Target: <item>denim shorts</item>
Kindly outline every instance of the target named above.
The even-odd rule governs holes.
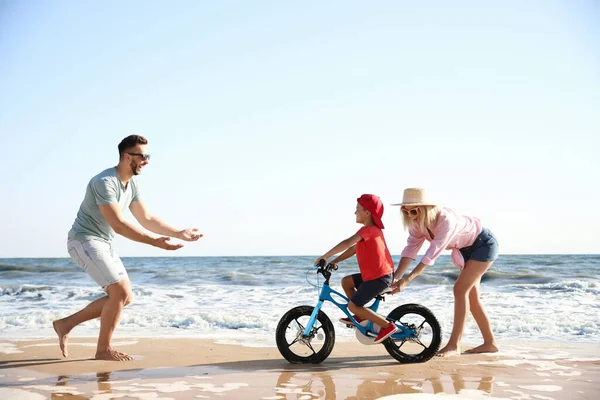
[[[498,256],[499,250],[498,242],[492,232],[486,228],[482,228],[481,232],[477,237],[472,245],[459,249],[464,258],[465,263],[469,260],[473,260],[483,262],[488,262],[496,260]]]
[[[391,286],[393,282],[393,274],[389,274],[376,279],[363,282],[362,275],[359,273],[352,275],[354,285],[357,290],[351,300],[356,306],[362,307],[385,289]]]
[[[124,279],[129,279],[128,275],[122,262],[110,243],[104,241],[92,239],[79,240],[77,239],[69,239],[67,243],[67,249],[69,254],[75,263],[80,267],[100,286],[104,289],[108,286]]]

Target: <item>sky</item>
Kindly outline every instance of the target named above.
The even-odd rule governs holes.
[[[205,237],[173,253],[117,237],[114,244],[120,256],[320,255],[358,230],[354,215],[357,196],[372,192],[383,199],[386,240],[392,254],[399,254],[407,243],[398,208],[389,204],[401,201],[405,187],[424,187],[441,205],[478,218],[498,236],[501,254],[600,253],[600,23],[600,6],[594,1],[413,2],[407,1],[302,1],[84,1],[0,0],[0,257],[67,257],[66,238],[91,177],[118,163],[117,144],[134,132],[147,137],[151,161],[138,178],[144,199],[151,212],[175,227],[198,227]]]

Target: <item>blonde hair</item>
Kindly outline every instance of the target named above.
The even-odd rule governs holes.
[[[414,207],[419,209],[419,214],[417,219],[413,222],[408,216],[403,213],[401,207],[401,214],[403,218],[403,225],[406,230],[410,229],[413,224],[417,224],[419,226],[420,230],[424,232],[427,228],[431,229],[436,221],[440,211],[438,207],[434,205],[428,205],[424,206],[420,206]]]

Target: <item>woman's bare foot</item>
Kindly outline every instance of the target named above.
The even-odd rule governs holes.
[[[123,352],[120,352],[110,347],[105,350],[106,351],[101,351],[96,353],[95,358],[97,360],[122,361],[131,361],[135,358]]]
[[[123,361],[131,361],[135,360],[135,357],[119,351],[114,350],[123,358]]]
[[[446,345],[446,346],[437,352],[436,355],[438,357],[442,357],[446,358],[448,357],[457,356],[461,354],[460,348],[458,347],[452,347],[448,345]]]
[[[54,320],[53,323],[53,327],[59,338],[59,346],[63,357],[68,357],[67,344],[69,337],[69,331],[67,331],[62,320]]]
[[[473,354],[486,353],[495,353],[499,351],[499,350],[495,343],[485,343],[481,345],[471,349],[465,351],[465,353]]]

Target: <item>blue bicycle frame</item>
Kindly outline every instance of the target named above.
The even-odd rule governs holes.
[[[328,301],[336,305],[340,310],[344,312],[353,323],[355,327],[365,336],[374,338],[378,335],[373,330],[373,322],[369,321],[367,325],[363,326],[358,323],[348,311],[348,307],[349,299],[345,296],[330,287],[329,280],[331,273],[323,270],[319,268],[318,273],[323,273],[326,279],[319,293],[319,300],[317,304],[314,308],[310,318],[306,326],[302,336],[309,339],[311,331],[324,302]],[[418,337],[416,331],[405,326],[396,324],[399,330],[390,337],[394,340],[401,340]],[[377,313],[381,297],[377,296],[372,304],[368,308]],[[346,303],[338,303],[332,296],[333,293],[346,301]]]

